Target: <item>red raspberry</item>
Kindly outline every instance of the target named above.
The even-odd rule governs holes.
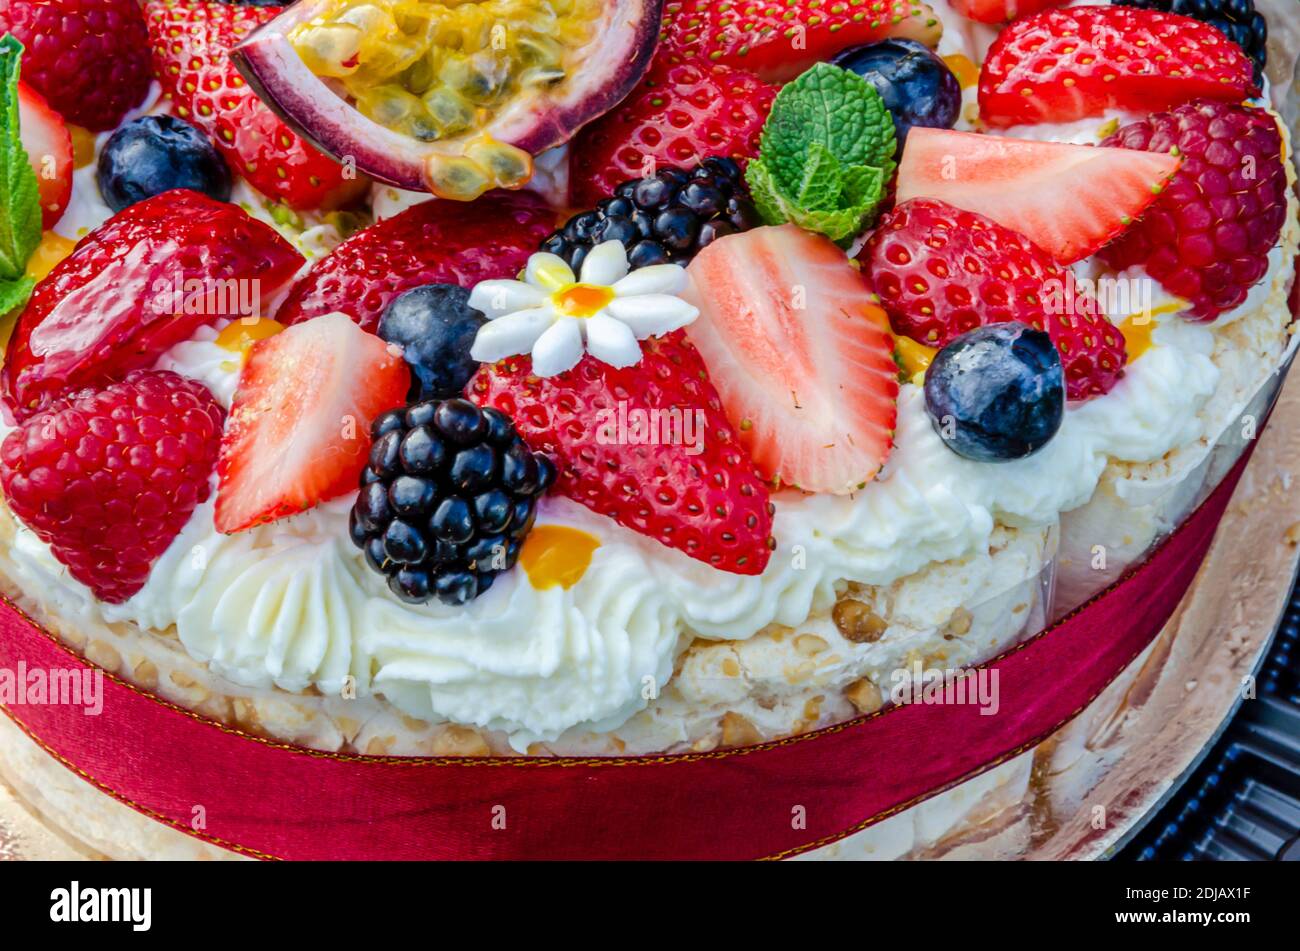
[[[197,505],[207,499],[226,413],[203,385],[167,371],[138,370],[102,390],[86,390],[58,401],[13,430],[0,446],[0,483],[12,512],[53,549],[54,556],[103,602],[123,602],[145,585],[152,563],[168,548]]]
[[[897,333],[930,347],[941,348],[964,332],[989,324],[1016,320],[1048,332],[1061,355],[1069,399],[1078,400],[1108,392],[1122,375],[1127,359],[1123,336],[1099,310],[1094,299],[1078,288],[1072,271],[1024,236],[974,212],[964,211],[934,199],[914,199],[904,202],[885,215],[859,257]]]
[[[660,55],[642,82],[621,105],[581,130],[571,150],[570,197],[574,207],[590,207],[610,195],[619,183],[653,174],[650,165],[692,167],[708,156],[719,155],[741,160],[758,154],[759,136],[777,89],[744,70],[692,62],[676,63]]]
[[[10,32],[24,44],[22,79],[42,94],[66,121],[97,131],[114,127],[128,110],[140,104],[151,82],[150,55],[143,15],[137,0],[11,0],[0,4],[0,34]]]
[[[1162,153],[1176,148],[1185,159],[1160,196],[1131,229],[1101,251],[1102,258],[1116,270],[1139,264],[1171,294],[1192,302],[1191,318],[1207,322],[1240,305],[1268,269],[1268,252],[1277,241],[1286,217],[1286,178],[1280,133],[1273,117],[1264,110],[1219,102],[1197,101],[1125,126],[1101,144]]]

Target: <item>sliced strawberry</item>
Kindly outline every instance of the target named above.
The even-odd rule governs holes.
[[[42,213],[42,227],[47,230],[58,221],[69,203],[72,189],[73,151],[70,133],[61,116],[50,107],[43,96],[25,83],[19,82],[18,87],[20,138],[36,176]]]
[[[431,283],[452,283],[468,288],[481,280],[514,277],[525,265],[529,256],[556,226],[556,215],[532,192],[493,192],[470,203],[445,200],[426,201],[355,234],[315,264],[295,286],[275,316],[280,322],[289,324],[336,311],[347,313],[364,329],[373,332],[388,301],[409,288]]]
[[[64,391],[115,380],[131,369],[151,366],[159,355],[174,344],[190,338],[198,327],[220,318],[236,317],[275,298],[303,264],[302,256],[270,227],[252,218],[236,206],[187,190],[171,190],[130,206],[82,239],[36,288],[13,330],[0,378],[0,398],[21,420]]]
[[[214,521],[219,531],[230,534],[303,511],[321,502],[354,491],[370,447],[370,422],[380,413],[404,403],[410,377],[402,357],[379,338],[364,332],[344,315],[320,316],[257,342],[250,351],[235,394],[218,461],[219,484]]]
[[[316,149],[280,120],[248,86],[229,60],[229,50],[254,29],[277,16],[282,8],[192,0],[150,0],[145,9],[155,73],[180,116],[205,132],[233,169],[261,193],[298,209],[335,208],[356,198],[369,186],[367,180]]]
[[[550,492],[562,494],[623,525],[723,571],[749,575],[760,574],[770,559],[772,516],[769,494],[724,413],[701,357],[680,331],[642,341],[642,360],[631,367],[615,368],[588,355],[568,372],[543,378],[532,375],[530,358],[520,356],[482,367],[466,389],[470,399],[508,414],[533,450],[548,454],[556,464],[559,476]],[[632,436],[636,419],[656,427],[653,440]]]
[[[1051,7],[1065,6],[1070,0],[949,0],[949,5],[959,14],[977,22],[992,24],[1008,23],[1019,17],[1026,17]]]
[[[702,314],[686,331],[709,367],[725,409],[765,478],[812,492],[850,493],[874,478],[890,452],[896,419],[897,375],[887,317],[871,300],[868,288],[860,273],[832,242],[791,225],[762,228],[718,239],[700,252],[689,267],[690,286],[685,296]]]
[[[745,71],[700,62],[676,63],[660,55],[638,88],[619,106],[582,130],[571,147],[570,194],[575,207],[589,207],[610,196],[618,183],[649,176],[662,166],[693,167],[712,154],[742,160],[757,155],[760,134],[777,89]]]
[[[1123,232],[1158,198],[1163,187],[1180,167],[1181,159],[1173,154],[1017,139],[940,129],[918,128],[908,138],[900,163],[897,182],[897,202],[920,197],[939,199],[953,206],[979,213],[1030,238],[1062,264],[1084,259]]]
[[[1123,6],[1084,6],[1048,10],[1015,22],[1001,32],[990,48],[981,73],[979,92],[980,118],[991,127],[1043,122],[1067,122],[1098,115],[1113,108],[1150,113],[1198,98],[1235,102],[1255,94],[1252,63],[1235,43],[1213,26],[1185,16]]]
[[[665,5],[662,49],[677,58],[746,69],[771,82],[790,80],[818,61],[827,60],[841,50],[890,38],[913,39],[934,49],[942,33],[942,25],[932,7],[917,0],[885,0],[867,5],[862,0],[833,3],[820,0],[671,0]]]

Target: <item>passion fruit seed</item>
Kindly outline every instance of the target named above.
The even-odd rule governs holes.
[[[425,174],[426,182],[431,192],[440,197],[463,201],[472,200],[492,188],[520,188],[529,181],[533,172],[532,156],[527,152],[483,134],[470,141],[465,147],[463,155],[432,154],[426,161]]]
[[[291,30],[288,39],[313,74],[338,80],[361,113],[385,127],[427,142],[448,138],[486,126],[493,118],[496,107],[509,101],[519,90],[561,82],[577,64],[572,61],[578,50],[591,39],[603,12],[604,0],[443,0],[335,0],[319,15]],[[441,163],[439,180],[467,178],[463,164]],[[512,156],[500,174],[514,174],[519,162]]]

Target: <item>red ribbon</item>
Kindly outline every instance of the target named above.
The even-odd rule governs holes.
[[[43,748],[104,792],[157,820],[221,846],[266,859],[743,859],[786,856],[833,842],[1001,763],[1040,742],[1084,709],[1153,639],[1171,615],[1198,569],[1248,457],[1248,450],[1203,504],[1140,565],[1080,609],[983,667],[998,671],[999,711],[986,717],[975,704],[907,704],[802,736],[749,748],[700,754],[618,758],[407,758],[319,753],[250,736],[157,699],[127,683],[105,674],[102,714],[88,717],[76,706],[16,705],[3,709]],[[0,605],[0,668],[87,668],[86,662],[9,604]]]

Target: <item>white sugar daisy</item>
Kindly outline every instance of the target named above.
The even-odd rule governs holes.
[[[490,280],[481,282],[473,288],[468,302],[490,318],[477,334],[470,355],[484,364],[531,352],[534,374],[544,377],[566,372],[578,363],[585,351],[614,368],[635,365],[642,358],[638,340],[668,333],[690,323],[698,316],[698,310],[677,296],[686,286],[686,272],[680,265],[662,264],[629,271],[625,247],[613,239],[595,246],[582,263],[580,281],[566,262],[555,254],[540,252],[530,256],[522,280]]]

